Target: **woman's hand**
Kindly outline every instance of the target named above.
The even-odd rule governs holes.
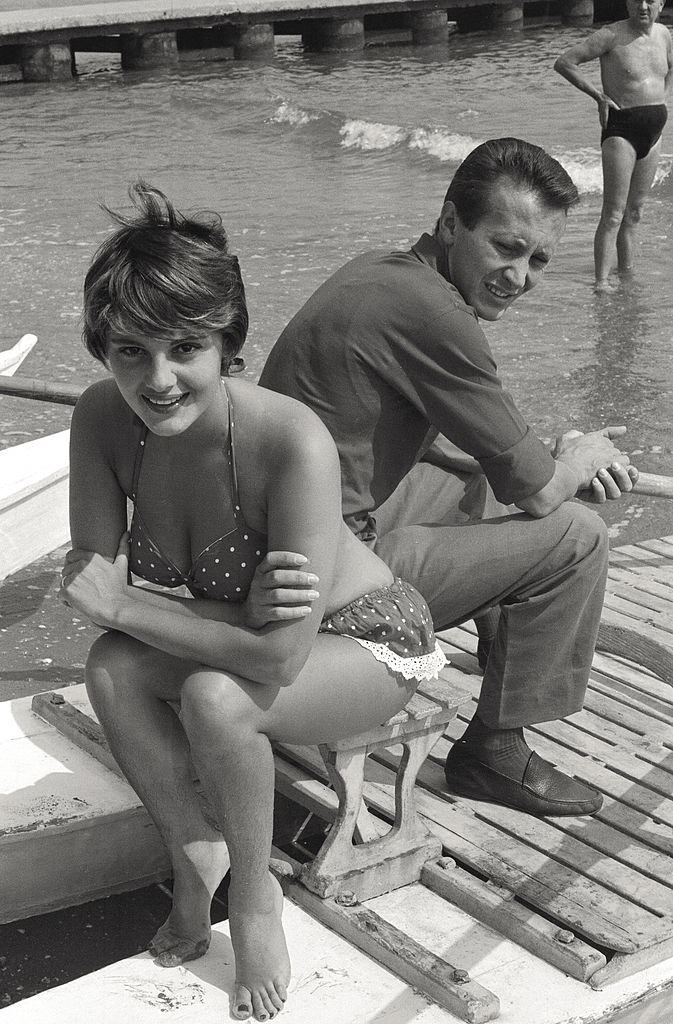
[[[312,573],[301,570],[300,566],[306,563],[306,557],[298,553],[283,551],[269,551],[258,566],[252,581],[248,595],[243,607],[244,625],[257,630],[272,622],[303,618],[311,613],[311,605],[320,595],[314,588],[320,580]]]
[[[111,561],[94,552],[75,549],[68,552],[61,574],[59,597],[63,603],[89,618],[95,624],[104,628],[115,628],[116,612],[128,597],[128,531],[121,536],[116,558]]]

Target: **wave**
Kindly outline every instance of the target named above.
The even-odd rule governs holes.
[[[341,121],[330,112],[310,112],[283,101],[274,113],[272,121],[301,126],[317,121],[329,121],[335,127],[341,148],[365,152],[379,152],[401,147],[424,154],[445,163],[460,163],[483,139],[456,132],[447,127],[408,127],[359,119],[345,119]],[[581,194],[599,194],[602,190],[602,171],[600,150],[592,148],[584,148],[573,151],[550,151],[571,176]],[[661,185],[669,176],[673,167],[673,156],[664,156],[660,162],[653,185]]]
[[[308,124],[312,121],[320,120],[324,115],[320,113],[311,113],[293,105],[286,101],[282,101],[272,116],[271,120],[277,123],[286,123],[299,126]]]

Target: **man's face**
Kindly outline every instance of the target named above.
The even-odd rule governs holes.
[[[627,0],[626,6],[628,15],[631,22],[636,27],[648,29],[655,23],[663,5],[660,0]]]
[[[442,211],[438,236],[446,252],[450,281],[483,320],[497,321],[514,301],[538,283],[565,229],[566,212],[548,207],[534,192],[504,180],[494,184],[488,210],[474,228],[468,229],[461,222],[451,202],[446,203]]]

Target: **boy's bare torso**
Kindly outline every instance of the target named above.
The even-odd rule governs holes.
[[[600,55],[601,77],[604,93],[622,108],[664,103],[666,98],[665,80],[669,69],[670,33],[666,27],[655,24],[650,35],[636,32],[629,20],[623,20],[600,30],[599,34],[603,36],[606,48]]]

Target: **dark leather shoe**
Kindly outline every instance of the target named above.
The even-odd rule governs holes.
[[[603,799],[601,794],[557,770],[548,762],[532,751],[520,782],[516,782],[482,762],[468,744],[457,741],[446,758],[445,772],[448,791],[454,794],[505,805],[539,816],[561,816],[594,814],[601,807]]]

